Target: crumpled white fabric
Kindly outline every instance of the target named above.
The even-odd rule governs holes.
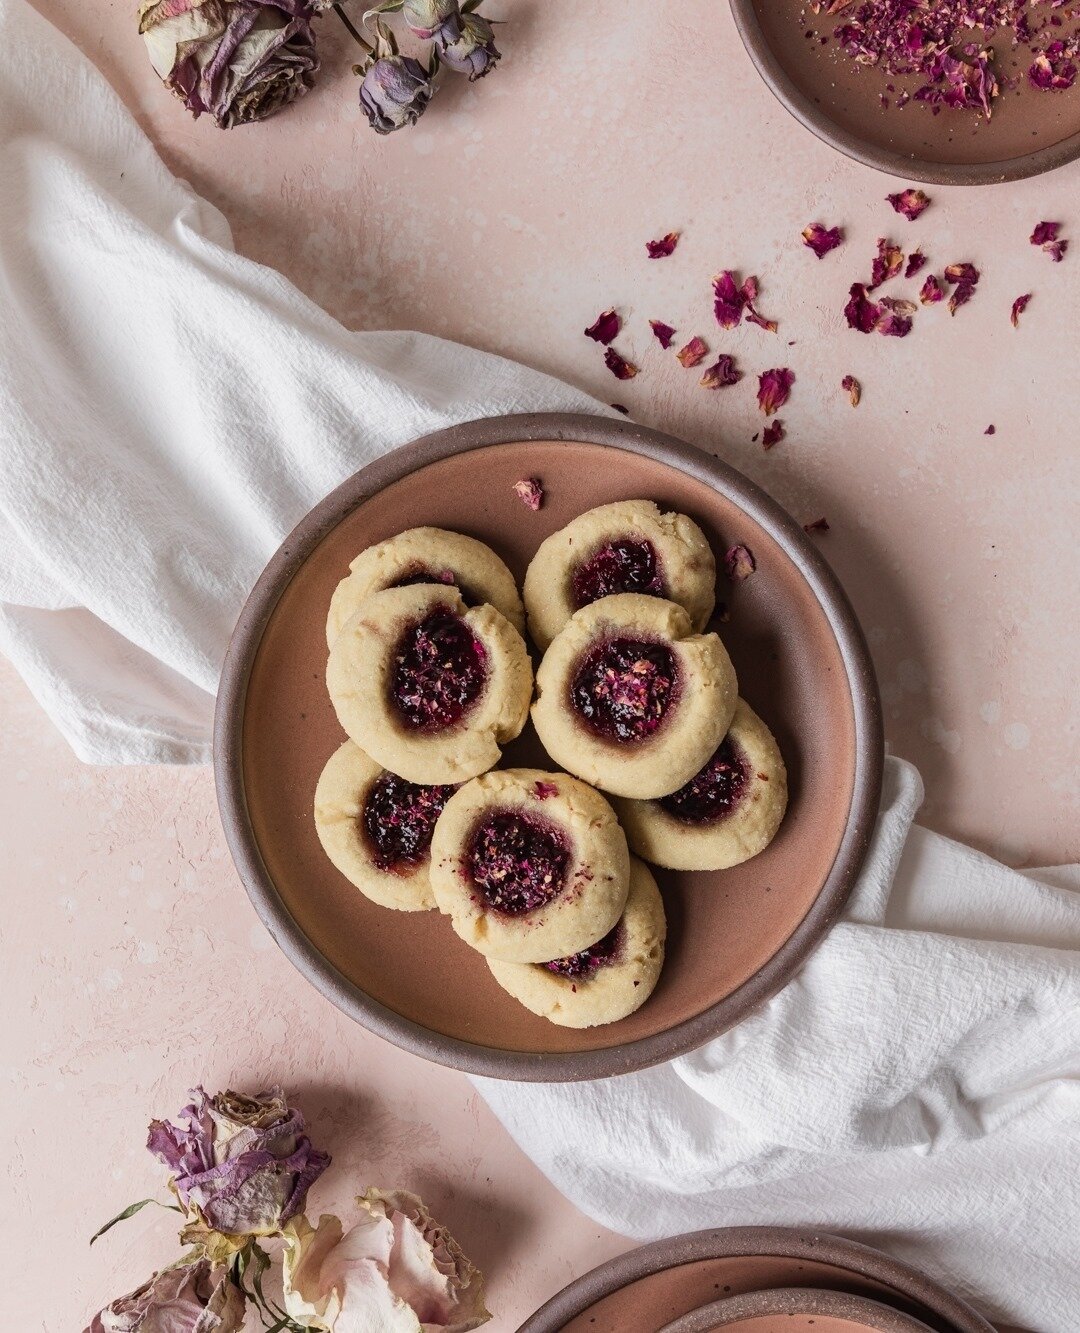
[[[668,1066],[588,1084],[518,1085],[483,1079],[473,1081],[515,1140],[562,1192],[602,1225],[642,1240],[704,1227],[771,1224],[828,1228],[887,1250],[934,1274],[988,1316],[1046,1333],[1080,1328],[1080,1171],[1080,866],[1022,874],[911,822],[922,799],[922,781],[910,764],[890,757],[875,840],[844,917],[785,990],[737,1028]]]
[[[82,759],[100,762],[196,762],[209,758],[213,696],[229,633],[247,591],[282,538],[314,503],[366,461],[419,434],[469,418],[523,410],[603,410],[590,398],[541,374],[479,352],[413,333],[349,333],[277,274],[235,255],[225,219],[165,169],[120,102],[89,63],[23,0],[0,0],[0,434],[0,644]],[[1080,1172],[1080,881],[1074,869],[1032,879],[910,824],[922,794],[915,770],[891,759],[875,845],[845,918],[786,990],[736,1030],[664,1068],[593,1085],[523,1086],[477,1081],[510,1132],[568,1196],[601,1222],[637,1238],[732,1223],[795,1223],[857,1235],[927,1267],[990,1314],[1048,1333],[1080,1326]]]
[[[236,255],[224,217],[169,173],[114,92],[86,59],[23,0],[0,0],[0,405],[0,645],[82,759],[100,763],[199,762],[209,759],[214,692],[228,637],[247,592],[282,539],[315,503],[366,462],[421,434],[472,418],[534,410],[607,411],[588,396],[536,371],[435,337],[409,332],[350,333],[276,272]]]

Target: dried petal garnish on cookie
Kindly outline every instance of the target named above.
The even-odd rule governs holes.
[[[647,241],[646,246],[649,259],[656,259],[669,256],[673,253],[678,243],[680,234],[676,232],[670,232],[660,239]]]
[[[652,331],[663,349],[669,349],[676,331],[674,327],[658,320],[651,319],[649,322]]]
[[[448,802],[435,828],[431,852],[431,880],[436,901],[462,939],[487,956],[522,963],[540,963],[586,950],[615,926],[625,905],[629,883],[629,859],[624,835],[608,802],[594,789],[566,774],[529,769],[494,770],[462,786]]]
[[[813,222],[803,229],[802,233],[803,243],[820,259],[843,243],[844,233],[840,227],[827,228],[819,222]]]
[[[705,342],[699,336],[695,336],[677,352],[677,358],[685,368],[692,368],[698,365],[708,353],[708,348]]]
[[[896,212],[902,215],[910,221],[917,219],[929,206],[931,202],[930,198],[920,189],[910,187],[900,192],[887,195],[887,200]]]
[[[526,508],[534,512],[539,511],[543,504],[544,492],[541,482],[536,478],[522,478],[513,484],[513,490]]]
[[[609,308],[601,313],[590,327],[584,330],[585,336],[605,345],[610,344],[618,334],[621,328],[621,318],[613,308]]]
[[[616,378],[622,380],[628,380],[634,378],[639,373],[637,367],[623,357],[613,347],[607,347],[604,357],[605,364]]]

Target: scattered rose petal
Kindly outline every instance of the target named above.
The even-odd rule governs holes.
[[[995,425],[991,424],[984,430],[984,435],[992,436],[996,433],[996,429]]]
[[[868,299],[866,286],[860,283],[853,283],[850,289],[848,302],[843,310],[849,327],[866,334],[870,333],[874,330],[881,315],[880,307]]]
[[[745,545],[739,544],[729,548],[725,555],[724,560],[725,569],[729,578],[734,581],[740,581],[745,579],[756,570],[756,562],[752,552]]]
[[[685,368],[691,368],[697,366],[708,353],[708,347],[700,337],[695,336],[681,349],[677,353],[677,358]]]
[[[597,342],[606,345],[611,343],[621,329],[621,318],[613,308],[602,312],[591,326],[583,331],[585,335]]]
[[[610,406],[622,415],[629,415],[630,409],[625,405],[621,403],[611,403]]]
[[[851,374],[844,376],[841,385],[842,389],[848,394],[852,407],[857,407],[861,399],[861,383]]]
[[[950,54],[938,54],[927,70],[931,75],[931,82],[918,89],[914,95],[915,99],[931,105],[936,112],[942,107],[979,109],[987,120],[991,120],[993,99],[1000,94],[1000,84],[993,67],[994,50],[988,48],[981,50],[976,48],[968,62]]]
[[[925,280],[919,294],[920,301],[924,304],[933,304],[944,300],[944,289],[936,276],[930,273]]]
[[[877,332],[883,336],[904,337],[912,330],[912,317],[891,311],[884,314],[877,326]]]
[[[1028,70],[1028,79],[1033,87],[1043,90],[1067,90],[1074,85],[1077,74],[1077,65],[1071,57],[1077,55],[1079,49],[1074,35],[1067,44],[1061,40],[1051,41],[1044,51],[1038,53]]]
[[[914,221],[929,207],[931,200],[922,190],[909,187],[900,192],[888,195],[887,200],[898,214],[901,214],[910,221]]]
[[[704,373],[700,381],[701,386],[710,389],[716,389],[733,385],[743,379],[743,372],[737,369],[734,357],[726,354],[720,356],[714,365],[708,368]]]
[[[715,317],[722,328],[729,329],[736,327],[741,321],[745,298],[736,279],[735,273],[727,269],[713,279],[714,303]]]
[[[917,249],[908,256],[907,265],[904,274],[905,279],[909,279],[915,276],[925,265],[927,261],[925,256],[921,250]]]
[[[612,347],[608,347],[605,352],[604,360],[607,366],[617,379],[626,380],[634,378],[638,373],[638,368],[624,358]]]
[[[523,478],[513,484],[513,490],[525,507],[534,512],[539,511],[542,505],[544,497],[543,488],[538,478]]]
[[[826,228],[820,222],[813,222],[803,229],[802,236],[804,244],[814,252],[818,259],[822,258],[828,253],[842,244],[844,237],[844,233],[840,227]]]
[[[1019,318],[1026,308],[1031,299],[1032,293],[1026,293],[1017,297],[1012,304],[1010,317],[1013,327],[1017,327],[1019,323]]]
[[[968,302],[974,293],[980,274],[973,264],[965,262],[947,266],[944,272],[945,279],[951,284],[955,284],[954,289],[949,298],[948,305],[951,314],[955,315],[957,309]]]
[[[1051,242],[1055,241],[1058,237],[1062,224],[1056,221],[1040,221],[1035,227],[1029,239],[1031,244],[1042,247]]]
[[[877,252],[872,265],[872,280],[867,290],[873,290],[898,274],[902,269],[904,258],[901,248],[888,238],[879,238],[877,244]]]
[[[778,327],[777,322],[763,317],[757,310],[755,305],[759,292],[759,284],[756,276],[751,275],[744,280],[741,290],[745,300],[746,320],[770,332],[775,333]]]
[[[666,349],[670,347],[676,330],[671,326],[659,320],[650,320],[649,322],[653,333],[659,342],[662,348]]]
[[[660,239],[645,242],[649,259],[656,259],[672,255],[677,245],[680,234],[676,232],[670,232]]]
[[[782,419],[777,418],[766,426],[762,434],[762,440],[763,448],[768,450],[784,439],[785,435]]]
[[[826,518],[823,516],[813,521],[803,525],[805,532],[810,533],[817,531],[826,532],[830,531],[830,526]]]
[[[764,372],[759,376],[758,401],[760,407],[767,417],[772,415],[787,402],[795,379],[794,372],[787,368],[774,368]]]

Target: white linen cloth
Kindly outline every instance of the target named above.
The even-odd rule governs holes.
[[[23,0],[0,0],[0,266],[5,318],[0,326],[0,644],[81,757],[96,762],[200,762],[209,757],[213,695],[228,636],[248,588],[286,533],[318,499],[366,461],[417,435],[467,418],[529,409],[602,410],[591,398],[534,371],[430,337],[407,333],[349,333],[275,273],[235,255],[225,219],[167,172],[120,102],[89,63]],[[735,1031],[665,1068],[591,1085],[525,1087],[477,1081],[509,1130],[563,1191],[599,1221],[638,1238],[727,1223],[788,1222],[854,1233],[924,1265],[990,1312],[1046,1333],[1080,1325],[1080,1172],[1080,894],[1016,874],[952,842],[911,826],[921,787],[911,767],[890,760],[877,840],[846,918],[783,993]]]

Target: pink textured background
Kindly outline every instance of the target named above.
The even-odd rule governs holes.
[[[636,418],[724,455],[805,521],[826,513],[833,530],[820,539],[861,613],[881,677],[890,747],[919,764],[928,785],[924,822],[1020,865],[1076,859],[1075,576],[1075,320],[1080,301],[1079,166],[1043,179],[983,191],[933,190],[934,207],[915,225],[894,216],[882,200],[895,183],[837,157],[789,120],[749,67],[724,6],[707,0],[660,6],[488,0],[507,59],[488,81],[445,86],[419,128],[383,141],[370,134],[356,107],[348,37],[326,18],[322,83],[312,95],[277,121],[223,135],[205,120],[193,124],[147,68],[127,5],[103,0],[43,0],[42,7],[105,71],[173,168],[226,212],[241,251],[278,268],[350,327],[415,327],[513,355],[630,406]],[[88,1252],[84,1240],[107,1215],[154,1190],[159,1174],[142,1147],[147,1118],[178,1109],[190,1082],[248,1087],[274,1078],[290,1088],[337,1163],[312,1196],[312,1210],[343,1205],[366,1182],[419,1188],[490,1276],[494,1333],[504,1333],[569,1279],[625,1246],[566,1204],[510,1144],[461,1076],[425,1066],[369,1037],[311,992],[270,944],[225,854],[208,771],[95,771],[78,766],[7,665],[0,664],[0,821],[6,880],[4,1069],[10,1144],[4,1183],[26,1238],[3,1308],[7,1324],[65,1333],[171,1256],[170,1216],[146,1211]],[[881,233],[925,248],[934,268],[970,258],[985,272],[975,300],[953,319],[942,309],[921,312],[907,341],[857,337],[838,314]],[[790,364],[799,377],[784,416],[788,438],[768,455],[750,438],[761,426],[751,382],[711,395],[651,341],[649,316],[735,352],[747,371]],[[782,320],[777,339],[749,327],[721,338],[710,320],[707,279],[723,266],[761,275],[763,311]],[[633,384],[616,384],[579,330],[613,302],[630,320],[619,346],[643,367]],[[1026,243],[1040,218],[1063,218],[1078,248],[1058,266]],[[797,237],[810,219],[846,225],[849,245],[818,264]],[[674,258],[648,263],[642,242],[675,227],[684,235]],[[847,371],[863,380],[864,402],[853,412],[838,386]],[[1007,320],[1014,296],[1036,293],[1018,331]]]

